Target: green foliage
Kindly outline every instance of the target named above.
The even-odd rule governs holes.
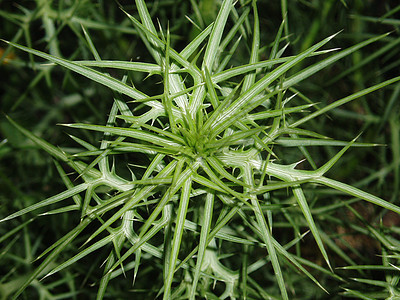
[[[368,299],[397,297],[399,276],[398,227],[376,222],[386,214],[398,219],[399,172],[398,97],[400,76],[389,76],[394,67],[390,64],[376,81],[359,71],[368,62],[380,57],[389,60],[399,53],[395,46],[400,40],[395,34],[375,33],[342,49],[328,47],[344,33],[331,32],[317,41],[317,29],[326,26],[318,17],[314,19],[310,30],[301,42],[296,41],[299,27],[291,34],[291,18],[298,21],[298,12],[287,11],[290,1],[281,1],[283,21],[266,48],[261,12],[266,3],[259,1],[191,1],[180,6],[168,1],[147,4],[142,0],[136,0],[135,6],[106,11],[86,0],[56,6],[38,0],[35,8],[20,8],[20,14],[2,14],[3,18],[19,24],[21,30],[5,42],[6,52],[21,50],[29,59],[8,58],[5,67],[18,72],[28,67],[37,72],[26,91],[14,102],[10,91],[3,107],[8,116],[1,124],[7,139],[1,145],[1,158],[11,156],[12,147],[45,151],[54,159],[55,171],[46,160],[35,165],[45,166],[37,171],[47,173],[49,185],[66,186],[44,200],[31,199],[5,180],[6,192],[20,200],[12,207],[3,207],[1,225],[9,224],[0,241],[10,241],[4,247],[0,261],[15,261],[17,266],[8,270],[0,283],[1,297],[30,297],[38,293],[41,299],[76,298],[80,296],[115,299],[138,295],[144,298],[182,299],[320,299],[338,295]],[[35,91],[58,89],[54,74],[63,74],[64,90],[76,93],[75,101],[62,94],[63,107],[47,105],[45,121],[28,131],[29,123],[23,125],[17,112],[29,109],[28,94],[41,98]],[[358,182],[350,178],[356,172],[345,156],[352,155],[357,165],[359,158],[347,151],[381,151],[384,142],[378,138],[383,127],[390,125],[393,162],[383,160],[382,170],[365,169]],[[103,59],[103,43],[108,40],[123,49],[116,56],[126,58],[128,39],[141,46],[136,61]],[[377,140],[366,138],[357,130],[349,130],[342,124],[337,133],[333,122],[344,117],[375,125]],[[371,248],[379,248],[381,263],[373,265],[347,236],[369,236]],[[352,71],[359,88],[340,94],[337,89],[348,71],[331,76],[349,58],[353,59]],[[392,92],[382,116],[375,115],[365,99],[376,90]],[[28,29],[35,20],[41,20],[46,34],[46,48],[36,50]],[[60,129],[49,128],[53,119],[72,135],[67,147],[58,147],[59,136],[48,142],[42,133],[51,129],[50,136]],[[377,197],[366,189],[377,178],[382,184],[393,173],[394,189]],[[65,26],[79,39],[77,50],[65,56],[61,32]],[[322,6],[324,19],[335,9],[342,13],[347,2],[326,1]],[[361,115],[339,108],[360,101],[367,114]],[[322,82],[314,75],[320,71],[331,78],[332,94],[326,92]],[[385,45],[362,61],[357,55],[378,43]],[[23,237],[25,255],[10,253],[14,244],[19,243],[19,232]],[[31,233],[40,223],[49,231],[55,226],[54,236],[45,239],[46,231]],[[381,19],[396,27],[388,17],[399,9],[393,8]],[[68,108],[83,104],[87,116]],[[98,30],[106,36],[97,42],[93,30]],[[373,209],[372,213],[362,214],[356,207]],[[101,104],[92,103],[92,95],[98,95]],[[18,41],[25,32],[26,46]],[[80,287],[74,276],[85,279]],[[40,86],[42,78],[46,79],[47,87]],[[52,179],[56,170],[61,180]],[[104,52],[111,57],[115,50]],[[96,291],[89,288],[93,281]]]

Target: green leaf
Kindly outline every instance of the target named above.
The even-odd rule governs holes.
[[[229,119],[246,105],[248,104],[250,100],[257,96],[273,82],[294,66],[303,60],[318,49],[330,41],[336,34],[323,40],[300,54],[289,60],[282,65],[277,68],[266,75],[258,81],[249,89],[233,102],[216,121],[211,128],[216,129],[220,132],[232,124],[226,121]]]
[[[305,179],[301,180],[293,180],[295,181],[284,182],[270,183],[264,186],[261,186],[254,190],[254,193],[259,194],[264,194],[271,191],[279,189],[284,189],[312,181],[312,179]]]
[[[164,292],[163,299],[170,299],[172,281],[174,276],[175,266],[176,266],[182,238],[186,216],[188,210],[188,206],[190,198],[190,192],[192,187],[192,183],[189,177],[185,182],[182,188],[182,193],[179,202],[179,206],[176,218],[176,223],[174,235],[172,242],[172,247],[169,259],[168,269],[166,279],[164,283]]]
[[[123,207],[116,212],[91,235],[86,242],[87,243],[91,241],[95,237],[109,227],[125,213],[142,200],[146,199],[157,186],[158,185],[149,185],[137,190],[137,191],[123,206]],[[156,179],[166,177],[170,175],[176,165],[176,161],[173,161],[167,166],[159,173],[157,174]],[[95,212],[91,212],[92,215]]]
[[[208,148],[216,150],[227,146],[231,146],[237,144],[243,144],[243,140],[250,138],[256,139],[257,134],[265,130],[267,128],[265,127],[257,127],[257,128],[240,131],[237,132],[213,142],[209,142],[207,145]]]
[[[24,282],[24,283],[18,290],[14,295],[12,299],[17,299],[22,293],[32,282],[34,280],[43,272],[48,265],[54,262],[57,257],[79,234],[81,232],[86,228],[86,226],[90,224],[91,220],[89,218],[83,221],[67,234],[61,239],[58,241],[62,241],[58,245],[46,258]]]
[[[257,8],[256,1],[252,1],[252,6],[254,14],[254,25],[252,35],[253,33],[253,38],[250,56],[250,59],[249,64],[253,64],[258,62],[259,60],[258,56],[259,56],[260,35],[259,20]],[[244,92],[251,88],[251,87],[255,82],[256,77],[256,73],[252,72],[247,74],[244,79],[242,90]]]
[[[332,269],[328,256],[328,255],[325,249],[318,229],[315,223],[309,207],[303,191],[300,187],[301,186],[297,186],[292,189],[301,210],[313,235],[316,242],[320,250],[322,255],[324,258],[330,269]]]
[[[212,75],[212,79],[214,84],[218,84],[219,83],[240,75],[255,71],[255,70],[263,68],[269,68],[275,65],[284,63],[296,57],[294,56],[288,56],[280,58],[261,61],[256,63],[248,64],[243,65],[235,67],[216,73]],[[310,57],[322,55],[330,52],[338,50],[336,49],[329,49],[331,50],[316,51],[308,56]]]
[[[345,146],[349,143],[348,142],[329,139],[322,139],[300,138],[279,138],[274,141],[278,144],[287,147],[310,146]],[[369,147],[382,146],[382,145],[371,143],[353,143],[352,146],[355,147]]]
[[[210,156],[205,158],[206,160],[214,170],[216,170],[220,175],[229,180],[232,182],[236,183],[240,186],[244,186],[248,187],[244,182],[238,179],[225,170],[223,164],[215,157]]]
[[[313,113],[309,114],[306,116],[290,125],[290,127],[296,127],[308,121],[337,107],[345,104],[377,90],[394,83],[400,80],[400,76],[398,76],[391,79],[387,80],[383,82],[362,90],[346,97],[336,101],[328,105]]]
[[[73,63],[83,66],[90,67],[109,68],[125,70],[155,74],[161,74],[161,67],[158,65],[149,63],[124,61],[108,60],[95,61],[89,60],[91,61],[73,61]]]
[[[133,138],[163,146],[169,148],[178,149],[182,148],[182,145],[170,140],[151,133],[145,131],[132,128],[112,127],[104,126],[100,125],[82,124],[76,123],[78,124],[63,124],[63,126],[74,128],[85,129],[103,132],[113,134],[117,136],[124,136]]]
[[[146,97],[145,94],[135,89],[108,75],[99,72],[87,67],[74,62],[50,55],[40,51],[36,50],[23,46],[10,42],[5,41],[14,47],[24,51],[35,55],[43,58],[73,71],[92,80],[112,89],[119,93],[124,94],[134,99],[142,99]]]
[[[227,20],[230,11],[232,7],[232,0],[223,0],[221,7],[219,11],[216,19],[213,26],[207,46],[204,55],[202,69],[206,68],[212,71],[214,68],[215,52],[217,54],[221,39]]]
[[[387,209],[400,214],[400,207],[382,199],[352,186],[335,180],[324,177],[318,177],[313,179],[313,182],[319,183],[330,187],[337,190],[341,191],[358,198],[365,200],[369,202]]]
[[[38,137],[32,133],[21,126],[16,122],[8,116],[7,117],[7,118],[12,125],[18,129],[18,130],[44,150],[54,157],[63,161],[68,161],[69,157],[62,151],[56,147],[52,145],[46,141]]]
[[[82,250],[76,255],[54,268],[48,273],[47,272],[46,276],[42,278],[44,279],[62,270],[75,263],[81,259],[85,257],[91,253],[99,249],[112,242],[112,241],[115,237],[111,234],[98,241],[89,247],[85,248],[87,249]]]
[[[347,49],[341,51],[324,60],[317,63],[286,79],[283,84],[281,88],[285,89],[309,77],[315,73],[325,68],[331,64],[343,58],[348,56],[359,49],[379,40],[387,36],[389,34],[384,34],[379,36],[371,38],[365,41],[351,47]]]
[[[275,247],[272,240],[272,235],[265,219],[262,211],[256,197],[251,197],[251,201],[254,208],[257,221],[260,229],[269,254],[274,271],[281,293],[283,299],[289,299],[287,293],[283,276],[278,258],[276,254]]]
[[[58,194],[54,196],[48,198],[37,203],[27,207],[0,220],[0,223],[9,220],[26,214],[37,209],[65,200],[74,196],[87,189],[90,185],[91,184],[86,183],[82,183],[72,188]]]
[[[200,238],[199,243],[199,247],[197,253],[197,257],[196,266],[194,272],[192,284],[191,286],[189,300],[195,300],[195,294],[197,286],[200,276],[201,269],[203,262],[207,246],[208,246],[208,237],[211,225],[213,211],[214,201],[215,197],[213,193],[208,193],[206,197],[203,216],[203,220],[201,228]]]

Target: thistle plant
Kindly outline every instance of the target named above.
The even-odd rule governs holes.
[[[307,123],[338,107],[400,80],[396,77],[347,96],[323,107],[307,102],[294,91],[295,86],[324,68],[387,36],[386,34],[368,39],[346,49],[324,49],[337,34],[333,34],[296,55],[285,56],[284,21],[278,30],[267,59],[260,61],[260,28],[256,0],[242,7],[230,0],[223,0],[215,20],[180,51],[172,48],[170,30],[154,23],[143,0],[136,0],[137,18],[125,12],[153,59],[154,63],[102,60],[88,32],[81,27],[94,59],[89,61],[73,61],[10,42],[11,46],[68,69],[111,89],[115,94],[106,124],[62,124],[69,128],[102,133],[100,144],[92,144],[76,136],[70,135],[82,151],[68,153],[38,137],[9,118],[10,122],[22,133],[55,158],[57,169],[66,185],[66,190],[3,218],[4,222],[38,210],[46,209],[42,216],[53,214],[80,214],[80,220],[75,227],[40,255],[41,263],[13,296],[17,297],[38,277],[50,277],[102,249],[107,250],[108,255],[103,266],[104,272],[98,283],[97,300],[106,297],[108,283],[117,277],[133,273],[134,281],[141,276],[142,268],[152,261],[158,261],[153,266],[159,273],[153,282],[148,283],[146,295],[159,296],[165,299],[289,299],[287,272],[297,272],[324,291],[329,293],[315,276],[312,269],[337,280],[326,246],[333,247],[317,222],[307,195],[322,186],[390,210],[398,214],[400,210],[398,206],[343,182],[329,178],[326,174],[350,147],[371,147],[377,145],[353,141],[339,141],[307,129]],[[162,93],[149,95],[140,90],[140,82],[130,83],[126,76],[119,79],[108,74],[105,69],[144,73]],[[290,249],[299,246],[305,235],[311,235],[324,261],[322,266],[303,258]],[[316,166],[306,146],[327,146],[343,148],[321,166]],[[249,64],[229,67],[241,42],[241,35],[250,41]],[[54,265],[59,255],[72,243],[83,236],[86,240],[73,257]],[[283,155],[295,146],[306,160],[286,162]],[[281,241],[277,233],[283,221],[293,234],[293,239]],[[302,69],[295,68],[313,56],[318,61]],[[229,17],[236,21],[233,26],[228,26]],[[251,27],[248,15],[253,15]]]

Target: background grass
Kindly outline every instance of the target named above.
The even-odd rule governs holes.
[[[258,1],[262,46],[267,45],[259,52],[262,59],[268,59],[271,45],[284,15],[288,19],[284,28],[285,41],[290,42],[286,55],[298,53],[339,30],[344,31],[330,42],[330,47],[346,48],[370,37],[393,31],[391,35],[359,51],[318,73],[296,87],[300,93],[323,106],[352,93],[399,75],[399,28],[400,6],[394,1],[287,1]],[[331,190],[319,189],[315,191],[310,189],[307,195],[317,223],[327,235],[323,241],[331,245],[329,252],[334,268],[350,265],[376,265],[375,269],[364,267],[360,270],[334,269],[345,281],[335,281],[323,273],[316,273],[317,278],[331,294],[327,294],[295,272],[285,279],[289,290],[297,290],[292,296],[298,299],[333,299],[348,288],[353,298],[367,290],[378,299],[390,295],[389,281],[394,289],[397,285],[399,273],[384,270],[392,264],[397,266],[398,252],[390,246],[396,245],[400,226],[400,216],[364,202],[341,206],[346,197]],[[5,51],[1,67],[2,79],[0,83],[1,111],[34,133],[62,149],[73,151],[76,146],[66,133],[72,133],[94,144],[102,135],[73,131],[56,125],[60,123],[89,122],[93,124],[104,124],[112,104],[113,93],[108,89],[54,65],[39,65],[40,59],[10,48],[4,42],[1,47]],[[153,62],[131,24],[116,3],[108,1],[38,1],[21,1],[18,5],[9,1],[0,1],[0,32],[1,38],[69,59],[93,59],[81,29],[81,24],[88,31],[102,59],[136,60]],[[360,142],[380,143],[386,146],[350,149],[329,173],[330,177],[353,185],[399,205],[400,167],[400,107],[398,98],[400,87],[397,83],[352,102],[310,122],[308,129],[341,140],[351,140],[361,132]],[[0,133],[2,137],[0,147],[0,215],[5,216],[31,204],[64,190],[64,185],[51,158],[15,129],[2,114],[0,121]],[[0,290],[5,300],[10,291],[15,291],[36,263],[30,264],[41,252],[72,228],[79,220],[79,216],[64,214],[37,218],[30,224],[32,214],[1,224]],[[35,281],[32,287],[26,290],[22,298],[58,299],[63,298],[90,299],[94,297],[102,270],[97,267],[106,259],[106,252],[87,258],[43,282]],[[197,29],[183,16],[187,16],[203,27],[214,19],[219,8],[215,1],[204,1],[197,2],[199,10],[195,11],[189,1],[153,1],[148,6],[151,13],[166,29],[169,22],[172,48],[180,49],[196,35]],[[135,283],[135,292],[155,296],[158,291],[149,292],[149,277],[161,281],[158,265],[144,265]],[[131,277],[125,281],[120,278],[110,282],[107,296],[111,299],[124,299],[132,292]],[[302,257],[317,265],[324,265],[311,237],[306,237],[296,250]],[[316,164],[321,165],[338,151],[332,147],[308,147]],[[155,86],[140,74],[128,72],[128,80],[140,84],[140,90],[162,94],[162,86]],[[233,64],[247,64],[251,38],[242,37]],[[280,156],[285,164],[302,159],[298,151],[286,150]],[[84,240],[77,240],[58,258],[61,262],[72,256]],[[283,223],[281,229],[277,223],[274,235],[278,240],[286,241],[290,237]],[[120,1],[121,7],[136,17],[136,9],[130,1]],[[312,63],[312,58],[295,67],[301,69]],[[250,14],[248,26],[253,22]],[[232,248],[236,245],[223,245]]]

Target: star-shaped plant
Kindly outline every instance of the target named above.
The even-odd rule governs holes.
[[[400,207],[346,184],[324,176],[350,146],[373,146],[354,142],[340,142],[300,127],[307,122],[337,107],[399,80],[397,77],[348,96],[302,117],[300,113],[315,109],[313,103],[303,103],[289,89],[326,67],[386,35],[372,38],[342,51],[321,50],[335,35],[327,38],[295,56],[284,56],[285,47],[280,49],[283,25],[279,30],[267,60],[259,61],[260,33],[256,2],[238,13],[232,0],[223,0],[216,21],[200,32],[181,52],[171,48],[169,31],[157,31],[143,0],[135,0],[140,20],[127,14],[155,62],[102,61],[86,30],[85,35],[96,60],[90,61],[70,61],[16,44],[11,45],[71,70],[112,89],[116,94],[106,125],[83,124],[67,124],[71,128],[103,132],[100,147],[71,136],[84,149],[81,153],[68,154],[34,135],[10,119],[19,130],[58,160],[72,168],[79,178],[71,181],[60,164],[57,167],[67,187],[65,191],[6,217],[5,221],[56,203],[65,205],[55,210],[48,210],[45,214],[80,212],[81,222],[42,254],[43,262],[18,291],[16,297],[55,260],[58,255],[87,228],[96,228],[76,255],[48,272],[46,277],[60,271],[106,245],[113,245],[105,264],[98,291],[98,299],[103,299],[109,280],[133,268],[134,277],[141,276],[141,266],[151,259],[158,260],[162,273],[161,285],[155,287],[164,299],[227,298],[272,297],[251,274],[262,267],[273,271],[282,299],[289,299],[282,265],[294,266],[323,289],[317,279],[303,266],[304,260],[287,250],[300,241],[304,235],[293,225],[297,235],[293,241],[283,245],[273,233],[274,216],[283,216],[290,224],[301,215],[303,227],[308,227],[328,267],[330,263],[320,231],[311,212],[303,187],[324,185],[399,213]],[[310,170],[297,169],[298,162],[288,165],[280,163],[281,156],[274,150],[288,146],[297,146],[311,159],[304,147],[308,145],[345,146],[321,167]],[[128,84],[94,68],[112,68],[147,73],[156,86],[162,77],[163,94],[150,96],[140,90],[140,85]],[[249,64],[226,68],[241,40],[235,40],[241,31],[252,37]],[[328,57],[289,76],[284,76],[306,58],[330,53]],[[265,249],[257,264],[248,264],[245,258],[257,252],[253,249]],[[252,32],[247,32],[243,22],[252,9],[254,18]],[[278,202],[271,200],[271,195],[278,190],[286,191]],[[237,21],[231,28],[227,28],[229,14],[237,15]],[[242,249],[241,263],[234,257],[236,249]],[[132,178],[121,175],[128,167]],[[225,287],[213,289],[216,282],[224,283]]]

